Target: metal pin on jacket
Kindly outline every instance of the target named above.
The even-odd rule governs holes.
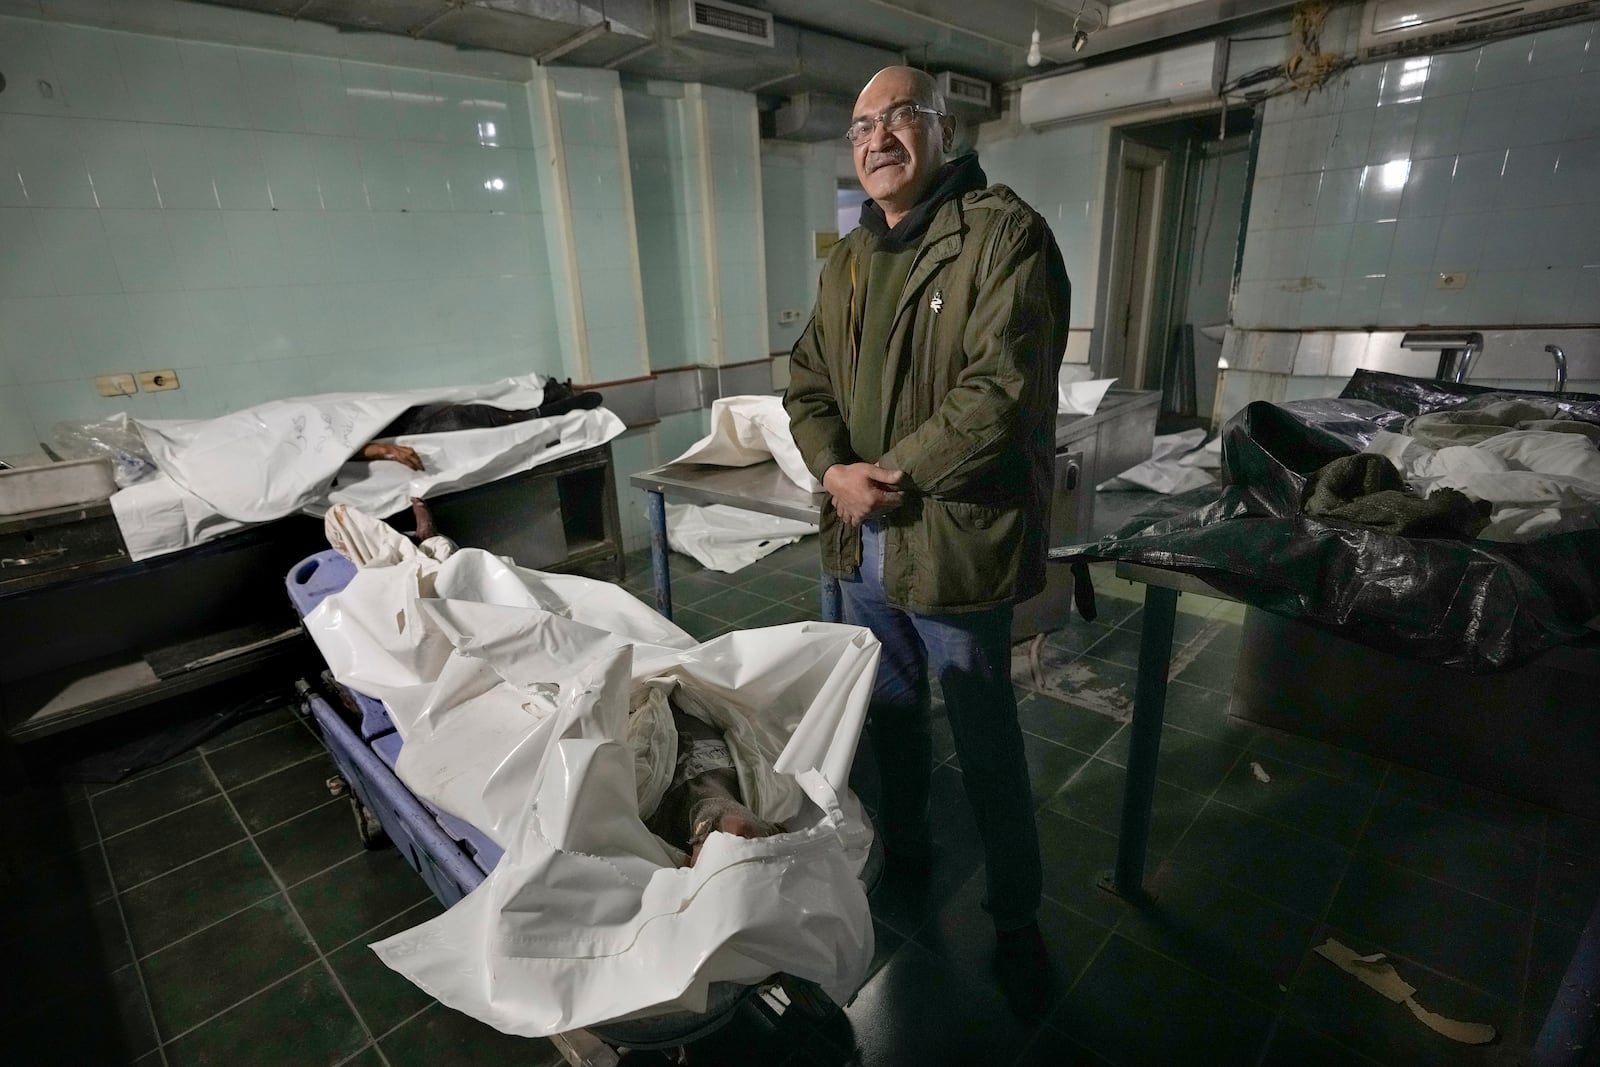
[[[932,311],[937,314],[942,310],[943,303],[942,294],[942,289],[936,288],[930,300],[929,306]]]

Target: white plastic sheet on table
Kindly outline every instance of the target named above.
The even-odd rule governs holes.
[[[703,645],[614,585],[518,568],[481,550],[462,549],[440,564],[421,555],[359,571],[348,587],[311,612],[305,622],[338,681],[383,700],[405,742],[395,771],[415,794],[476,825],[506,853],[481,885],[445,914],[373,946],[383,961],[440,1001],[508,1033],[535,1037],[626,1017],[703,1009],[711,982],[755,983],[780,970],[816,982],[841,1004],[860,986],[873,952],[872,925],[860,876],[873,835],[846,783],[877,667],[879,646],[868,630],[837,624],[808,623],[731,633]],[[655,794],[676,752],[664,695],[678,686],[680,704],[721,726],[734,752],[745,800],[759,817],[784,824],[789,832],[756,841],[713,833],[693,868],[677,867],[671,848],[648,832],[640,816],[641,795]]]
[[[725,573],[734,573],[784,546],[795,543],[805,536],[819,532],[817,524],[723,505],[700,506],[667,504],[665,509],[669,548],[695,558],[703,567]]]
[[[788,416],[779,396],[746,395],[720,398],[714,401],[710,415],[711,431],[672,462],[737,467],[751,466],[772,459],[793,483],[810,493],[820,492],[823,488],[807,468],[793,439]]]
[[[1097,485],[1099,491],[1143,490],[1166,494],[1177,494],[1214,483],[1217,479],[1209,470],[1220,466],[1220,436],[1214,450],[1201,446],[1207,435],[1203,429],[1195,428],[1174,434],[1158,435],[1153,439],[1151,458]]]
[[[543,378],[535,373],[484,385],[359,394],[327,394],[273,401],[209,420],[136,422],[160,474],[114,494],[110,500],[131,557],[138,560],[188,547],[258,522],[268,521],[303,510],[319,516],[335,503],[347,503],[374,514],[389,515],[404,509],[412,496],[425,498],[484,484],[611,440],[626,429],[620,419],[603,408],[493,428],[404,436],[394,439],[416,450],[425,465],[420,473],[393,461],[348,462],[374,435],[411,406],[439,402],[478,403],[514,410],[537,407],[544,397]]]

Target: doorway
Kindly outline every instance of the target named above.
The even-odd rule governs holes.
[[[1107,189],[1114,193],[1105,219],[1110,236],[1102,262],[1105,285],[1097,323],[1102,341],[1099,356],[1100,375],[1119,378],[1122,388],[1161,389],[1163,431],[1208,424],[1213,411],[1223,326],[1227,323],[1245,211],[1252,112],[1246,107],[1229,111],[1113,128]]]

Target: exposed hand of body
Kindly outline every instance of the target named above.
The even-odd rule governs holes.
[[[418,472],[424,469],[419,455],[415,450],[407,446],[391,443],[380,443],[372,442],[364,446],[359,454],[359,458],[367,460],[392,460]]]
[[[905,475],[902,471],[886,469],[871,463],[860,462],[849,464],[834,464],[825,471],[822,484],[832,497],[835,510],[843,520],[853,527],[859,526],[868,518],[894,510],[904,502],[904,492],[897,488]]]

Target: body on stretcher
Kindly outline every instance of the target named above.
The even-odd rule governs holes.
[[[393,772],[404,741],[381,701],[333,682],[329,674],[326,694],[300,682],[303,705],[353,795],[362,836],[374,848],[385,834],[447,909],[465,897],[493,870],[503,854],[499,846],[472,825],[427,803],[410,791]],[[589,1031],[614,1046],[639,1049],[671,1048],[693,1040],[720,1027],[758,987],[728,982],[713,982],[704,1013],[675,1012],[589,1027]],[[358,572],[357,566],[331,548],[306,558],[285,577],[288,595],[301,618],[345,587]],[[836,1010],[817,986],[778,974],[785,999],[812,1010]],[[881,871],[881,856],[876,852],[861,876],[869,889]],[[348,714],[342,713],[335,703],[343,703]]]

